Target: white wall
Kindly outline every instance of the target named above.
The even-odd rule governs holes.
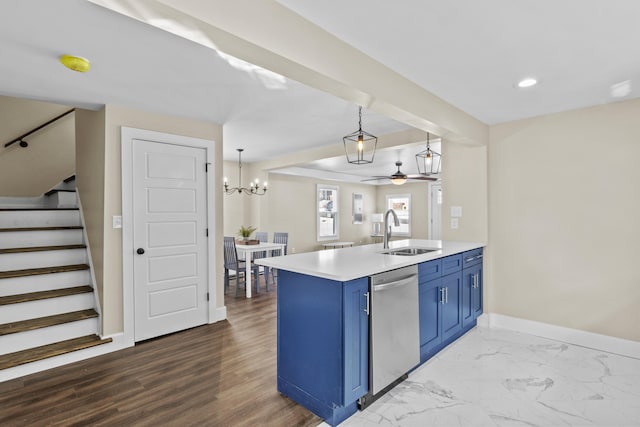
[[[636,266],[640,247],[640,166],[640,99],[492,126],[489,154],[489,233],[490,251],[485,279],[488,288],[490,312],[632,340],[640,341],[640,269]]]

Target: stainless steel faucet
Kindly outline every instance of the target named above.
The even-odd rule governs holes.
[[[384,230],[383,245],[383,249],[388,249],[389,245],[388,245],[391,234],[392,236],[391,226],[388,225],[388,219],[390,212],[394,218],[394,224],[397,228],[400,224],[400,223],[397,215],[393,209],[386,210],[384,217]]]

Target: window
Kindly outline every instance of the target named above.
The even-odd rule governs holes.
[[[337,240],[339,237],[339,229],[338,218],[339,214],[338,193],[338,187],[318,184],[317,187],[317,241],[332,240]]]
[[[411,219],[410,214],[411,210],[410,207],[411,197],[410,193],[405,195],[386,195],[387,209],[393,209],[397,216],[400,222],[400,226],[398,227],[393,226],[392,218],[389,218],[389,223],[392,227],[392,234],[396,236],[405,236],[410,237],[411,233]]]

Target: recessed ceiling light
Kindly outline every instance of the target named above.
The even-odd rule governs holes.
[[[534,78],[525,78],[517,83],[517,87],[522,88],[526,88],[531,87],[537,84],[537,80]]]

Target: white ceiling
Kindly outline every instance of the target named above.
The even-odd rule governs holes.
[[[634,0],[454,0],[405,0],[391,3],[383,0],[277,0],[282,4],[445,100],[487,124],[493,124],[640,96],[640,1]],[[612,86],[627,81],[631,82],[632,92],[621,98],[612,98],[611,93]],[[536,87],[524,90],[512,87],[518,80],[531,76],[541,82]]]
[[[640,2],[635,0],[514,0],[457,1],[407,0],[391,3],[380,0],[277,0],[284,5],[481,121],[490,124],[640,96],[640,57],[638,53]],[[340,143],[342,136],[357,129],[357,106],[240,61],[83,0],[1,0],[0,7],[0,94],[49,101],[88,108],[112,104],[224,124],[224,157],[230,160],[237,159],[236,148],[244,148],[243,161],[254,161],[314,147]],[[409,127],[369,111],[363,111],[363,128],[377,136]],[[58,57],[65,52],[89,57],[93,68],[86,75],[68,71],[59,64]],[[515,82],[524,76],[535,76],[541,84],[526,90],[513,88]],[[611,86],[626,81],[631,83],[631,93],[618,98],[611,97]],[[381,157],[376,174],[389,174],[395,169]],[[330,163],[306,167],[333,168]]]

